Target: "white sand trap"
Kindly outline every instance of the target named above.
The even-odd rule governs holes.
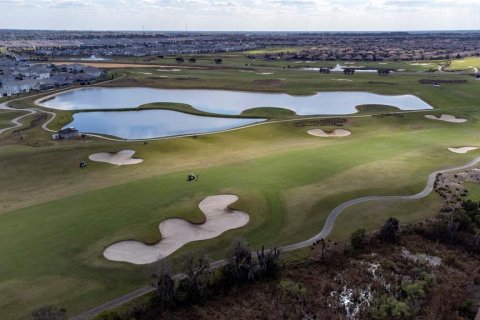
[[[456,153],[464,154],[470,151],[471,151],[479,149],[479,147],[451,147],[447,149],[450,151]]]
[[[431,64],[429,63],[412,63],[409,65],[416,66],[431,66]]]
[[[152,75],[152,73],[148,72],[137,72],[137,74],[150,75]]]
[[[97,153],[90,155],[89,159],[93,161],[110,163],[116,165],[130,165],[137,164],[143,162],[143,159],[133,158],[135,151],[133,150],[121,150],[121,151],[114,153],[105,152]]]
[[[157,71],[162,72],[180,72],[183,70],[179,69],[157,69]]]
[[[331,79],[334,81],[344,81],[351,82],[354,80],[348,79]]]
[[[343,129],[336,129],[330,132],[327,132],[321,129],[311,129],[307,131],[308,134],[319,137],[344,137],[349,136],[351,135],[351,131]]]
[[[260,73],[255,73],[258,75],[272,75],[275,73],[269,72],[264,72]]]
[[[456,117],[452,115],[442,114],[441,117],[438,117],[434,115],[425,115],[426,118],[436,120],[454,123],[463,123],[467,121],[467,119],[457,118]]]
[[[168,256],[186,244],[190,242],[209,239],[217,237],[227,230],[239,228],[246,225],[249,221],[249,215],[241,211],[228,209],[229,205],[237,201],[238,197],[234,195],[218,195],[214,196],[209,196],[199,203],[199,207],[206,217],[205,223],[199,225],[193,224],[183,219],[169,219],[160,223],[159,228],[163,239],[154,245],[148,245],[139,241],[125,241],[119,242],[108,247],[103,253],[105,258],[114,261],[122,261],[137,264],[147,264],[152,263]]]

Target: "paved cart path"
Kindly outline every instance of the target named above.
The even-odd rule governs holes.
[[[50,119],[45,122],[42,126],[43,129],[49,132],[57,132],[48,128],[48,124],[55,119],[56,113],[40,109],[30,108],[13,108],[8,106],[8,104],[14,101],[31,98],[38,97],[45,98],[45,93],[38,93],[40,94],[31,95],[17,98],[0,103],[0,110],[7,110],[16,111],[27,112],[26,114],[11,120],[12,126],[6,128],[0,129],[0,134],[1,134],[9,130],[21,127],[23,125],[20,121],[21,119],[39,112],[46,113],[52,116]],[[127,74],[123,74],[118,78],[104,81],[100,83],[91,86],[95,86],[99,84],[103,84],[119,80],[124,78]],[[62,89],[52,91],[50,96],[58,94],[62,92],[72,90],[78,88],[70,88],[66,90]],[[88,85],[84,87],[89,87]]]
[[[413,195],[385,196],[370,196],[353,199],[345,202],[333,209],[328,216],[325,224],[320,232],[308,240],[280,247],[281,252],[285,252],[308,247],[318,240],[325,238],[330,234],[333,229],[336,218],[346,209],[357,204],[370,201],[414,200],[417,200],[428,196],[432,191],[437,174],[463,170],[470,168],[480,162],[480,155],[466,164],[460,166],[452,167],[432,172],[428,177],[426,185],[424,189],[418,193]],[[154,291],[154,287],[144,287],[129,293],[116,299],[84,312],[72,318],[74,320],[83,320],[90,319],[102,312],[109,309],[114,308]],[[226,264],[227,260],[223,259],[214,262],[210,265],[213,269],[218,268]],[[173,278],[182,278],[184,274],[177,274]]]

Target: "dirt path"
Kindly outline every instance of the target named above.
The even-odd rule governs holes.
[[[413,195],[391,196],[368,196],[350,200],[341,204],[331,211],[327,218],[325,225],[319,233],[313,237],[307,240],[293,244],[280,247],[281,252],[287,252],[307,247],[319,240],[328,236],[333,229],[336,218],[346,209],[351,206],[365,202],[372,201],[410,200],[415,200],[423,198],[430,194],[433,189],[433,184],[438,173],[445,173],[462,170],[472,167],[480,162],[480,155],[468,163],[460,166],[439,170],[432,173],[428,176],[427,183],[424,189],[420,192]],[[144,287],[92,309],[86,311],[70,319],[73,320],[83,320],[90,319],[102,312],[109,309],[117,307],[153,291],[153,287]],[[212,263],[210,268],[218,268],[226,264],[226,260],[222,259]],[[182,278],[184,274],[178,274],[173,278]]]

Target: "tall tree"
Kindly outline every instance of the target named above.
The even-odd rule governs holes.
[[[386,221],[381,229],[380,234],[380,238],[385,241],[388,242],[395,242],[397,238],[397,233],[399,229],[399,220],[395,218],[391,217],[386,220]]]
[[[252,252],[247,243],[243,240],[235,240],[233,243],[229,252],[227,264],[223,267],[222,272],[223,277],[226,283],[230,285],[239,284],[243,284],[255,280],[255,273],[256,265],[254,260],[252,257]]]
[[[151,281],[152,286],[156,289],[151,301],[153,308],[163,311],[173,306],[175,302],[174,286],[175,284],[170,272],[166,266],[162,265],[157,273],[152,276]]]
[[[356,250],[361,249],[364,247],[364,241],[366,233],[366,230],[362,228],[353,232],[350,237],[350,241],[352,248]]]
[[[197,256],[199,257],[190,256],[184,261],[185,278],[183,281],[186,287],[186,291],[189,298],[191,302],[201,302],[206,298],[208,286],[209,286],[211,281],[212,271],[210,267],[210,263],[209,259],[205,256]]]
[[[271,250],[265,251],[263,246],[261,251],[257,251],[258,273],[260,277],[273,277],[277,275],[279,268],[279,260],[281,251],[277,248],[272,248]]]

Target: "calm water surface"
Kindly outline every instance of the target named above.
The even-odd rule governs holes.
[[[242,119],[228,118],[206,117],[198,116],[167,110],[146,110],[142,111],[83,112],[74,114],[74,121],[65,127],[75,127],[81,132],[93,133],[110,135],[126,139],[143,139],[181,135],[206,133],[224,130],[264,121],[266,119]]]
[[[215,113],[233,115],[239,114],[244,110],[255,107],[281,107],[290,109],[301,115],[330,114],[347,114],[356,112],[355,106],[365,104],[380,104],[394,106],[404,110],[433,109],[425,102],[414,95],[399,95],[395,96],[381,95],[364,92],[323,92],[310,96],[292,96],[287,94],[247,92],[216,90],[178,89],[130,88],[96,88],[92,87],[69,91],[58,95],[41,103],[42,106],[55,109],[67,110],[90,109],[110,109],[133,108],[143,104],[155,102],[172,102],[188,104],[200,110]]]

